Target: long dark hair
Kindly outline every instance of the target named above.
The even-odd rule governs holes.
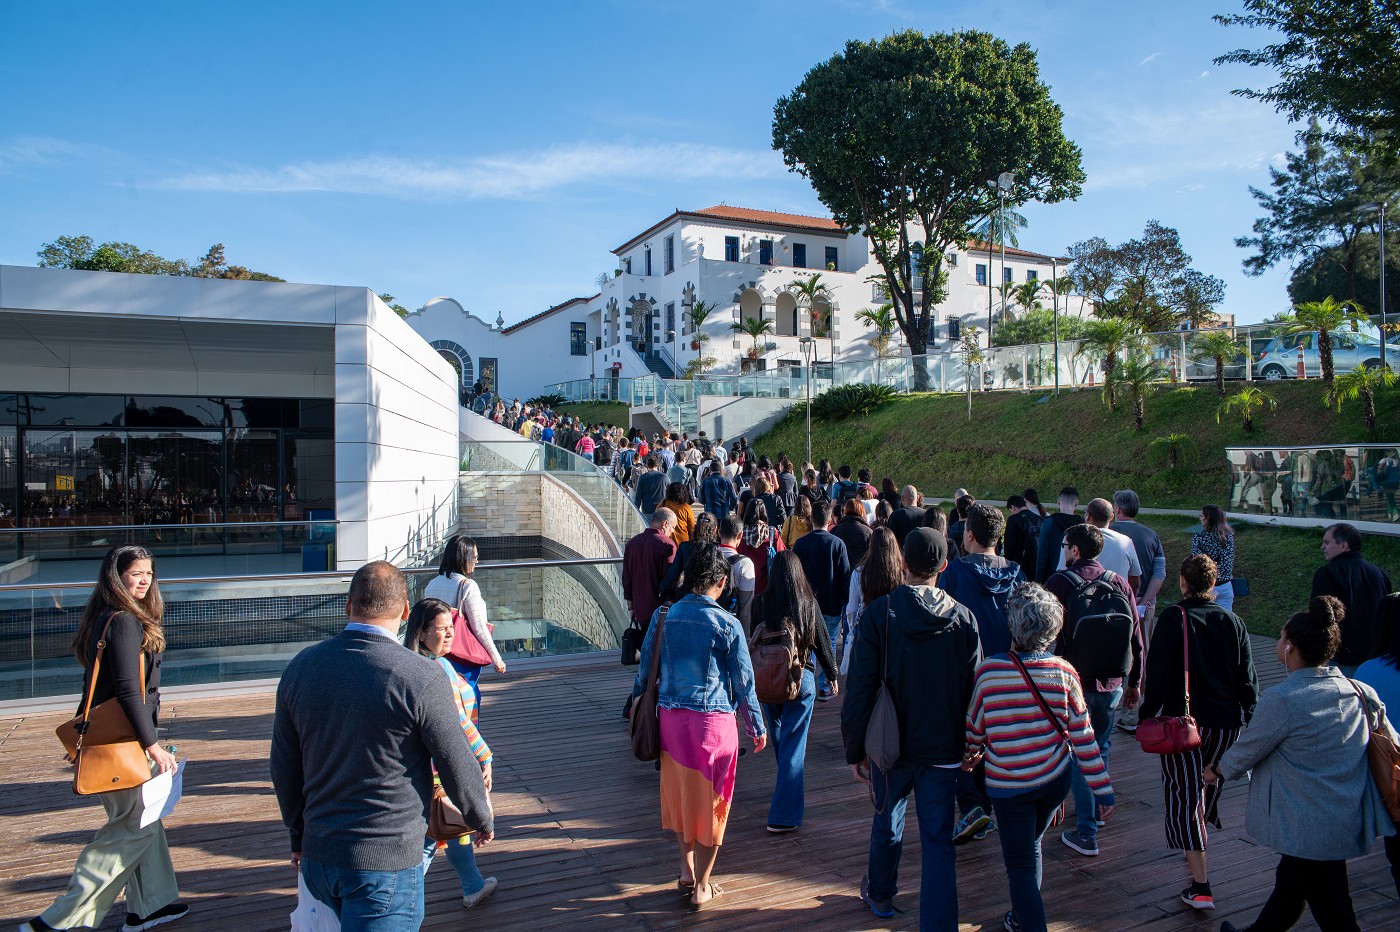
[[[1048,516],[1048,512],[1041,503],[1037,491],[1032,488],[1027,488],[1022,491],[1022,496],[1028,504],[1034,507],[1039,515],[1042,519]]]
[[[903,582],[903,564],[898,542],[893,532],[886,527],[879,527],[872,532],[867,552],[861,564],[861,599],[867,606],[878,598],[891,592]]]
[[[824,624],[820,620],[820,608],[807,580],[801,562],[792,551],[786,550],[777,554],[768,569],[768,586],[756,601],[754,616],[755,627],[761,624],[776,628],[787,618],[796,628],[798,644],[809,647],[815,643],[820,623],[824,634]]]
[[[439,568],[439,575],[448,576],[454,573],[468,575],[468,567],[476,561],[478,554],[478,549],[474,540],[466,535],[454,535],[449,540],[444,548]]]
[[[452,607],[445,602],[434,598],[422,598],[414,605],[407,620],[404,636],[404,644],[407,648],[425,656],[434,656],[426,652],[421,643],[422,635],[441,614],[450,614]]]
[[[71,649],[79,663],[86,668],[90,664],[88,653],[100,625],[113,612],[129,612],[140,622],[143,634],[142,652],[159,653],[165,649],[166,642],[162,627],[164,605],[155,574],[155,562],[151,553],[141,546],[124,545],[112,549],[104,557],[95,586],[85,606]],[[121,581],[121,575],[139,560],[151,561],[153,581],[140,602],[133,598]]]
[[[1202,506],[1201,513],[1205,519],[1204,532],[1214,535],[1221,543],[1225,543],[1233,535],[1233,531],[1227,520],[1223,511],[1219,506],[1212,504]]]

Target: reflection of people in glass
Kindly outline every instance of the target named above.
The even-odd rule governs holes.
[[[1293,513],[1297,516],[1306,516],[1308,505],[1313,503],[1309,501],[1314,478],[1315,459],[1312,453],[1301,449],[1293,454],[1293,493],[1295,505]]]
[[[1397,510],[1396,499],[1396,489],[1400,487],[1400,456],[1396,456],[1398,450],[1391,448],[1376,466],[1375,473],[1385,499],[1386,511],[1386,520],[1394,522],[1400,519],[1400,510]]]

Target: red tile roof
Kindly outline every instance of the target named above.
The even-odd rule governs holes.
[[[1055,258],[1051,256],[1019,249],[1008,246],[1005,250],[1005,255],[1021,258],[1029,258],[1049,261]],[[967,252],[988,252],[989,244],[976,240],[969,240],[965,248]],[[991,244],[990,251],[999,256],[1002,248],[995,244]],[[1063,257],[1059,257],[1060,263],[1069,261]]]
[[[731,206],[722,204],[689,213],[703,216],[762,224],[768,224],[811,229],[833,232],[843,232],[839,224],[831,218],[778,212]]]
[[[558,311],[575,304],[591,300],[591,298],[579,297],[573,297],[561,303],[506,327],[502,328],[501,333],[508,334],[518,329],[538,321]]]

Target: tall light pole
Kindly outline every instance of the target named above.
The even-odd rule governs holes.
[[[1379,293],[1381,324],[1380,330],[1381,350],[1381,366],[1389,366],[1389,360],[1386,354],[1387,342],[1386,322],[1387,324],[1386,288],[1385,239],[1385,226],[1386,206],[1385,202],[1374,202],[1362,205],[1362,211],[1379,213],[1379,260],[1380,264],[1379,279]]]
[[[1058,346],[1058,310],[1057,259],[1052,257],[1052,332],[1054,344],[1053,356],[1054,378],[1054,394],[1059,395]]]
[[[1015,173],[1003,172],[998,176],[996,184],[1000,203],[998,223],[998,227],[1000,242],[1002,280],[999,284],[1002,295],[1003,314],[1006,302],[1005,249],[1006,219],[1005,203],[1007,195],[1011,192],[1014,186]],[[992,320],[989,313],[988,330],[988,343],[989,351],[992,344]]]
[[[808,336],[802,336],[799,341],[804,360],[804,367],[806,375],[806,387],[805,391],[806,399],[806,463],[812,463],[811,423],[811,373],[812,355],[814,351],[815,338]]]

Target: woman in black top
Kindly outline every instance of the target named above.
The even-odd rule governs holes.
[[[753,620],[755,639],[764,632],[781,630],[785,622],[793,625],[797,653],[804,661],[801,688],[797,698],[779,705],[764,703],[763,710],[777,761],[777,779],[769,811],[767,828],[770,833],[794,832],[800,825],[804,814],[803,780],[806,744],[816,696],[815,663],[820,663],[835,696],[839,675],[819,606],[806,579],[800,560],[790,550],[778,554],[769,570],[768,587],[755,602]]]
[[[92,698],[93,707],[115,697],[149,757],[153,772],[175,770],[175,756],[159,745],[157,736],[160,672],[166,642],[162,627],[163,604],[149,551],[137,546],[119,546],[104,557],[95,589],[86,604],[72,648],[79,663],[85,668],[84,701],[100,643],[106,638]],[[178,889],[161,820],[138,829],[141,792],[140,787],[99,794],[108,822],[79,856],[67,890],[44,913],[20,927],[28,932],[99,925],[124,886],[128,910],[126,928],[144,928],[183,917],[189,907],[176,902]]]
[[[821,501],[829,501],[829,494],[825,486],[820,483],[817,471],[813,468],[807,468],[805,472],[804,483],[800,489],[800,494],[807,498],[813,506]]]
[[[1183,635],[1189,643],[1190,714],[1195,718],[1202,741],[1200,748],[1185,753],[1160,755],[1165,799],[1165,830],[1169,847],[1184,851],[1192,877],[1191,885],[1181,893],[1182,902],[1197,908],[1214,908],[1206,864],[1207,823],[1220,828],[1217,806],[1222,785],[1203,785],[1204,768],[1216,766],[1253,714],[1259,695],[1248,634],[1240,618],[1214,603],[1217,567],[1208,555],[1194,554],[1183,561],[1178,582],[1184,599],[1159,615],[1147,654],[1146,679],[1139,721],[1158,715],[1180,716],[1186,713],[1186,670]]]

